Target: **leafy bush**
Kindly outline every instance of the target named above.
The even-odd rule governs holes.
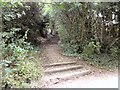
[[[29,84],[32,79],[37,78],[40,74],[39,68],[37,68],[34,62],[29,59],[30,56],[29,56],[31,52],[33,49],[33,47],[29,45],[28,47],[24,45],[27,48],[22,48],[13,43],[10,44],[6,47],[7,46],[3,47],[4,49],[2,52],[2,59],[3,63],[2,61],[3,73],[2,77],[3,87],[5,88],[12,87],[10,88],[14,88],[18,87],[16,88],[28,87]]]
[[[91,57],[94,53],[100,54],[100,50],[101,46],[100,46],[98,41],[96,44],[93,42],[89,42],[88,45],[85,46],[83,51],[82,54],[84,57],[89,57],[87,58]]]
[[[99,68],[103,68],[108,70],[112,70],[117,67],[118,67],[118,61],[120,56],[118,54],[119,49],[114,47],[110,49],[111,53],[110,54],[104,53],[105,54],[100,53],[100,49],[101,47],[98,41],[96,44],[93,42],[89,42],[89,44],[85,46],[84,51],[80,54],[80,58],[82,58],[82,60],[87,61],[88,64],[99,67]]]
[[[120,52],[118,47],[113,47],[110,49],[111,55],[111,56],[115,58],[118,57],[119,57],[119,52]]]
[[[46,30],[44,29],[46,25],[46,22],[43,15],[42,14],[42,3],[40,4],[36,2],[19,2],[12,0],[10,1],[12,2],[0,2],[2,6],[2,12],[3,10],[1,17],[2,15],[2,21],[3,25],[2,28],[2,32],[4,32],[4,34],[8,34],[7,37],[3,37],[7,40],[5,41],[7,44],[13,42],[17,38],[19,39],[23,37],[26,31],[29,30],[27,34],[27,38],[26,41],[30,42],[35,45],[37,45],[40,41],[37,40],[38,37],[46,37]]]
[[[63,49],[64,53],[63,55],[70,56],[78,56],[79,54],[80,53],[76,53],[79,49],[79,45],[70,45],[70,43],[65,44],[64,42],[64,44],[60,44],[60,47]]]
[[[36,78],[41,75],[40,68],[37,67],[35,61],[34,63],[33,59],[31,60],[30,58],[33,52],[34,53],[38,53],[31,44],[27,42],[28,38],[28,34],[30,37],[30,32],[31,30],[34,34],[33,30],[34,31],[32,27],[28,27],[31,25],[26,25],[26,21],[24,21],[28,19],[25,18],[24,20],[24,15],[25,16],[29,19],[27,23],[29,23],[31,22],[28,16],[25,14],[28,14],[29,8],[27,4],[19,2],[14,3],[10,2],[1,2],[0,3],[2,3],[3,8],[2,19],[3,26],[2,28],[2,32],[0,32],[0,38],[2,41],[2,42],[0,41],[0,49],[1,51],[0,58],[2,65],[2,87],[3,89],[10,88],[21,88],[30,87],[29,85],[30,81]],[[37,57],[32,57],[35,58]]]
[[[39,70],[41,69],[37,68],[37,67],[35,63],[29,59],[30,55],[30,53],[35,53],[36,51],[33,47],[30,43],[24,41],[27,39],[27,32],[28,32],[27,30],[25,34],[22,39],[16,38],[11,38],[11,43],[9,43],[5,44],[6,40],[12,36],[13,36],[16,30],[18,31],[17,27],[16,29],[15,27],[14,30],[9,31],[11,32],[4,32],[2,33],[2,37],[6,37],[4,38],[3,39],[4,42],[1,44],[2,50],[1,56],[2,64],[3,71],[1,72],[3,73],[2,76],[2,87],[5,88],[17,88],[30,87],[29,84],[31,80],[36,78],[40,75],[40,71]]]
[[[100,55],[96,54],[93,54],[92,56],[88,58],[88,57],[81,55],[80,54],[80,59],[86,61],[87,64],[94,66],[98,68],[107,69],[105,70],[110,70],[110,71],[115,69],[118,68],[118,62],[119,60],[117,56],[117,58],[115,57],[110,56],[112,55],[104,54],[98,54]],[[82,58],[81,59],[81,57],[82,57]]]

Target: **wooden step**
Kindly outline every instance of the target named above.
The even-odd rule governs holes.
[[[81,65],[76,65],[78,66],[74,65],[76,66],[63,67],[58,68],[54,68],[50,70],[46,70],[43,72],[49,74],[50,73],[54,73],[66,71],[79,69],[83,68],[83,66]]]
[[[73,73],[64,74],[53,76],[55,75],[51,76],[53,75],[50,76],[50,75],[44,77],[44,80],[47,82],[58,83],[62,81],[69,80],[70,79],[79,77],[87,75],[91,73],[90,70],[83,70],[79,72],[78,71]]]
[[[76,64],[70,64],[59,66],[57,66],[45,67],[44,70],[45,71],[49,70],[47,71],[52,70],[63,68],[72,67],[77,65],[79,64],[74,63]]]
[[[57,66],[63,65],[74,64],[78,62],[75,61],[73,62],[69,62],[59,63],[47,64],[42,67],[46,67]]]

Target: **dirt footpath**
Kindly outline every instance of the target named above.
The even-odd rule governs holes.
[[[33,87],[42,88],[118,88],[118,70],[112,71],[114,72],[110,72],[100,69],[94,67],[86,64],[85,62],[74,57],[70,57],[64,56],[60,53],[62,53],[57,43],[54,42],[54,39],[53,42],[45,44],[44,48],[43,46],[42,59],[43,67],[44,71],[45,71],[43,76],[42,79],[38,80],[33,83]],[[89,70],[86,72],[82,72],[86,70]],[[44,66],[47,64],[47,67]]]
[[[82,77],[74,79],[71,79],[67,81],[57,84],[52,85],[47,87],[48,88],[118,88],[118,72],[116,71],[117,72],[105,73],[106,72],[102,73],[98,73],[98,75],[93,74],[95,75],[89,75]]]

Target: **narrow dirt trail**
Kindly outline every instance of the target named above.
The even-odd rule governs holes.
[[[113,72],[108,72],[104,70],[98,69],[89,65],[87,65],[84,61],[77,59],[79,58],[74,57],[70,57],[64,56],[61,54],[62,52],[59,47],[57,43],[58,39],[54,38],[52,40],[47,43],[43,46],[42,57],[42,61],[44,73],[42,78],[36,81],[32,82],[32,86],[38,88],[118,88],[118,75],[117,70]]]

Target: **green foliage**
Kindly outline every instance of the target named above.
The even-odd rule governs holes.
[[[118,47],[113,47],[110,49],[111,55],[112,57],[116,58],[120,57],[119,54],[120,51]]]
[[[30,51],[33,51],[33,47],[29,45],[30,46],[24,45],[25,48],[21,48],[18,44],[18,47],[17,45],[13,43],[11,44],[10,44],[6,47],[7,46],[3,47],[5,49],[2,52],[2,62],[3,60],[2,64],[3,70],[2,79],[3,87],[7,88],[10,87],[17,88],[15,87],[20,88],[21,88],[25,86],[26,84],[28,88],[28,86],[31,80],[38,77],[40,74],[39,68],[37,68],[34,62],[29,59],[30,55],[29,57],[30,54],[28,53],[33,53]]]
[[[95,50],[96,46],[94,43],[95,42],[90,42],[89,44],[85,46],[83,53],[84,54],[88,55],[89,56],[93,54]]]
[[[107,54],[108,56],[112,57],[113,61],[114,61],[118,60],[118,58],[116,58],[116,60],[114,60],[115,58],[119,56],[119,49],[117,48],[120,48],[119,44],[119,17],[120,11],[119,7],[119,3],[112,2],[110,3],[86,3],[66,2],[58,2],[54,3],[54,2],[48,5],[46,3],[46,6],[48,6],[46,10],[48,13],[51,19],[50,20],[54,21],[55,25],[55,29],[56,29],[59,35],[61,44],[60,46],[62,47],[64,52],[65,52],[65,55],[74,56],[79,55],[83,58],[89,61],[89,60],[94,62],[94,55],[95,54],[99,56],[103,54]],[[104,61],[99,60],[98,57],[96,62],[97,62],[99,66],[102,63],[102,61],[104,64],[101,65],[108,65],[109,61],[110,63],[111,61],[111,59],[107,58],[100,58],[104,60]],[[115,21],[115,23],[112,22]],[[49,8],[49,13],[48,11]],[[113,14],[114,12],[114,16]]]
[[[68,44],[72,49],[72,45],[81,46],[80,48],[81,51],[77,50],[76,50],[77,52],[75,53],[80,53],[91,39],[93,39],[93,41],[99,42],[100,48],[102,50],[97,50],[98,52],[102,51],[102,53],[109,51],[109,48],[115,44],[117,43],[119,37],[118,34],[119,28],[118,24],[115,25],[112,23],[112,28],[110,25],[106,26],[103,24],[110,21],[111,23],[112,21],[112,12],[114,12],[116,16],[118,15],[118,11],[119,11],[118,7],[118,3],[96,3],[98,4],[90,3],[77,3],[64,2],[60,3],[52,3],[48,5],[46,4],[47,9],[44,10],[47,11],[50,17],[54,19],[56,26],[57,27],[55,27],[59,34],[61,41],[63,44],[67,42],[67,46],[68,48]],[[114,18],[115,23],[116,22],[118,22],[118,18]],[[108,18],[104,18],[107,14]],[[104,16],[100,16],[100,12],[102,15]],[[112,7],[110,8],[108,10],[108,7]],[[108,11],[104,10],[107,9]],[[114,32],[114,33],[111,32],[115,31]]]
[[[3,10],[2,17],[2,22],[3,24],[2,31],[7,34],[8,32],[9,36],[10,37],[3,37],[7,39],[6,42],[7,43],[12,43],[10,42],[15,41],[16,38],[22,38],[24,35],[26,31],[28,31],[27,36],[27,37],[26,41],[30,42],[35,45],[36,45],[38,40],[37,39],[37,38],[42,36],[43,37],[45,33],[43,32],[46,30],[42,28],[45,28],[45,20],[41,10],[39,12],[39,9],[42,9],[42,2],[41,4],[34,2],[33,3],[29,2],[14,2],[16,3],[8,2],[3,2],[2,5],[2,12]],[[10,36],[9,32],[10,34],[11,32],[12,36]]]
[[[89,58],[85,56],[84,57],[81,53],[80,58],[82,60],[83,60],[88,64],[95,67],[108,70],[111,71],[118,68],[118,64],[119,60],[118,57],[112,57],[111,55],[105,54],[101,54],[97,55],[99,54],[94,54],[90,57]]]
[[[73,45],[68,44],[70,43],[65,44],[66,43],[62,44],[60,45],[62,49],[63,47],[64,52],[69,54],[73,54],[76,53],[77,47],[78,46]]]
[[[100,54],[100,50],[101,46],[100,46],[98,41],[96,44],[93,42],[89,42],[88,45],[85,46],[83,51],[82,54],[83,55],[89,58],[90,57],[95,53]]]
[[[87,61],[87,63],[91,65],[99,68],[103,68],[108,70],[112,70],[116,68],[117,66],[118,68],[118,63],[119,59],[118,50],[119,52],[118,48],[113,47],[113,49],[112,47],[110,51],[112,52],[110,54],[104,53],[104,54],[100,52],[100,50],[101,46],[100,46],[99,42],[95,43],[93,42],[89,42],[89,44],[85,46],[84,50],[83,50],[82,54],[79,55],[80,59],[85,60],[83,61]]]
[[[32,21],[30,16],[27,15],[29,11],[33,11],[31,10],[29,10],[33,7],[28,4],[27,6],[27,3],[15,2],[1,2],[3,8],[2,17],[2,21],[3,25],[2,30],[0,33],[0,52],[1,50],[0,57],[0,62],[1,62],[0,66],[2,66],[2,87],[3,89],[10,88],[28,88],[31,81],[31,80],[35,79],[39,76],[41,75],[41,68],[37,67],[36,63],[33,60],[37,58],[31,55],[34,53],[35,54],[40,53],[30,44],[32,43],[28,43],[29,39],[28,38],[33,34],[36,33],[36,29],[33,29],[36,23],[33,22],[34,24],[32,27],[30,24],[28,26],[28,23],[31,23]],[[34,57],[32,59],[32,61],[30,57]],[[27,18],[28,20],[26,24],[26,22]],[[35,10],[34,14],[36,12]],[[31,15],[30,12],[29,15]],[[32,34],[31,34],[31,32],[32,30]]]

